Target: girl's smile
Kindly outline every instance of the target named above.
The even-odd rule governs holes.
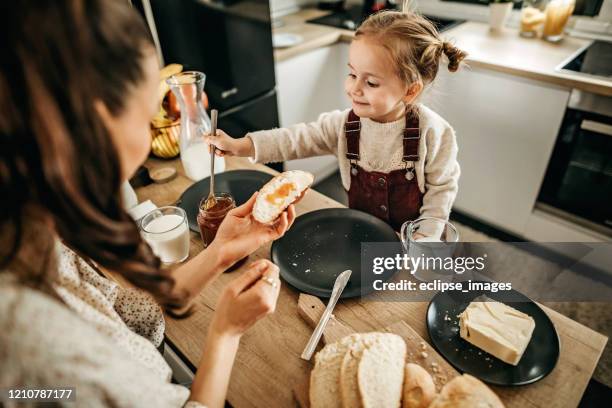
[[[408,94],[408,85],[403,82],[396,73],[395,65],[386,49],[374,40],[366,37],[362,37],[352,42],[349,51],[349,73],[345,82],[345,90],[351,102],[354,112],[360,117],[366,117],[379,122],[388,122],[397,120],[404,115],[405,105],[415,99]]]

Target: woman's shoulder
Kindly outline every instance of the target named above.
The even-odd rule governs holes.
[[[11,376],[22,377],[28,382],[38,378],[42,383],[46,383],[45,378],[51,370],[39,373],[35,372],[35,367],[53,367],[61,364],[62,350],[74,352],[83,346],[72,339],[90,338],[93,333],[86,333],[86,338],[81,327],[85,323],[71,312],[59,301],[41,291],[33,289],[21,284],[17,280],[10,272],[2,271],[0,275],[0,333],[0,347],[6,354],[0,366],[0,377],[5,383],[11,381]]]
[[[49,355],[48,351],[53,349],[53,345],[59,340],[63,340],[87,330],[85,322],[58,300],[43,292],[20,284],[10,272],[2,271],[0,275],[0,330],[3,334],[0,338],[2,348],[17,355],[23,354],[22,358],[42,358]],[[35,356],[37,350],[41,355]]]
[[[108,338],[54,297],[20,284],[7,273],[0,271],[0,347],[3,357],[0,361],[0,384],[26,383],[32,386],[57,386],[57,379],[62,378],[64,383],[78,388],[79,398],[100,406],[110,403],[120,406],[182,406],[190,395],[187,389],[166,382],[150,370],[134,361]]]

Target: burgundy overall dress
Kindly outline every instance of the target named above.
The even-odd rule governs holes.
[[[423,199],[423,194],[419,189],[414,166],[414,162],[419,160],[420,129],[418,111],[407,109],[406,124],[403,137],[403,161],[406,167],[386,173],[373,171],[369,172],[364,170],[359,164],[360,157],[359,145],[361,126],[360,119],[351,109],[345,127],[345,133],[347,141],[347,158],[350,162],[351,185],[348,191],[349,207],[369,213],[390,224],[398,232],[404,222],[418,218]]]

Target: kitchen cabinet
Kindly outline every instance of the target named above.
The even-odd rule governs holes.
[[[350,104],[344,92],[344,80],[347,73],[348,49],[348,43],[337,43],[330,46],[319,48],[276,63],[275,67],[279,110],[279,124],[284,127],[301,122],[315,121],[321,113],[332,110],[349,108]],[[312,158],[289,161],[285,163],[285,170],[301,169],[312,172],[315,176],[315,183],[335,172],[337,168],[337,160],[335,156],[328,155]]]
[[[449,122],[455,128],[459,150],[458,159],[462,169],[458,195],[454,207],[458,210],[497,227],[518,235],[523,235],[533,210],[571,91],[564,87],[479,68],[467,68],[455,73],[449,73],[445,68],[441,67],[437,82],[424,98],[424,102]]]

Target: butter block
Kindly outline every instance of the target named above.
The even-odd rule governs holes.
[[[517,365],[530,341],[535,325],[533,318],[528,315],[502,303],[481,296],[470,303],[466,309],[460,315],[460,336],[467,341],[508,364]]]

